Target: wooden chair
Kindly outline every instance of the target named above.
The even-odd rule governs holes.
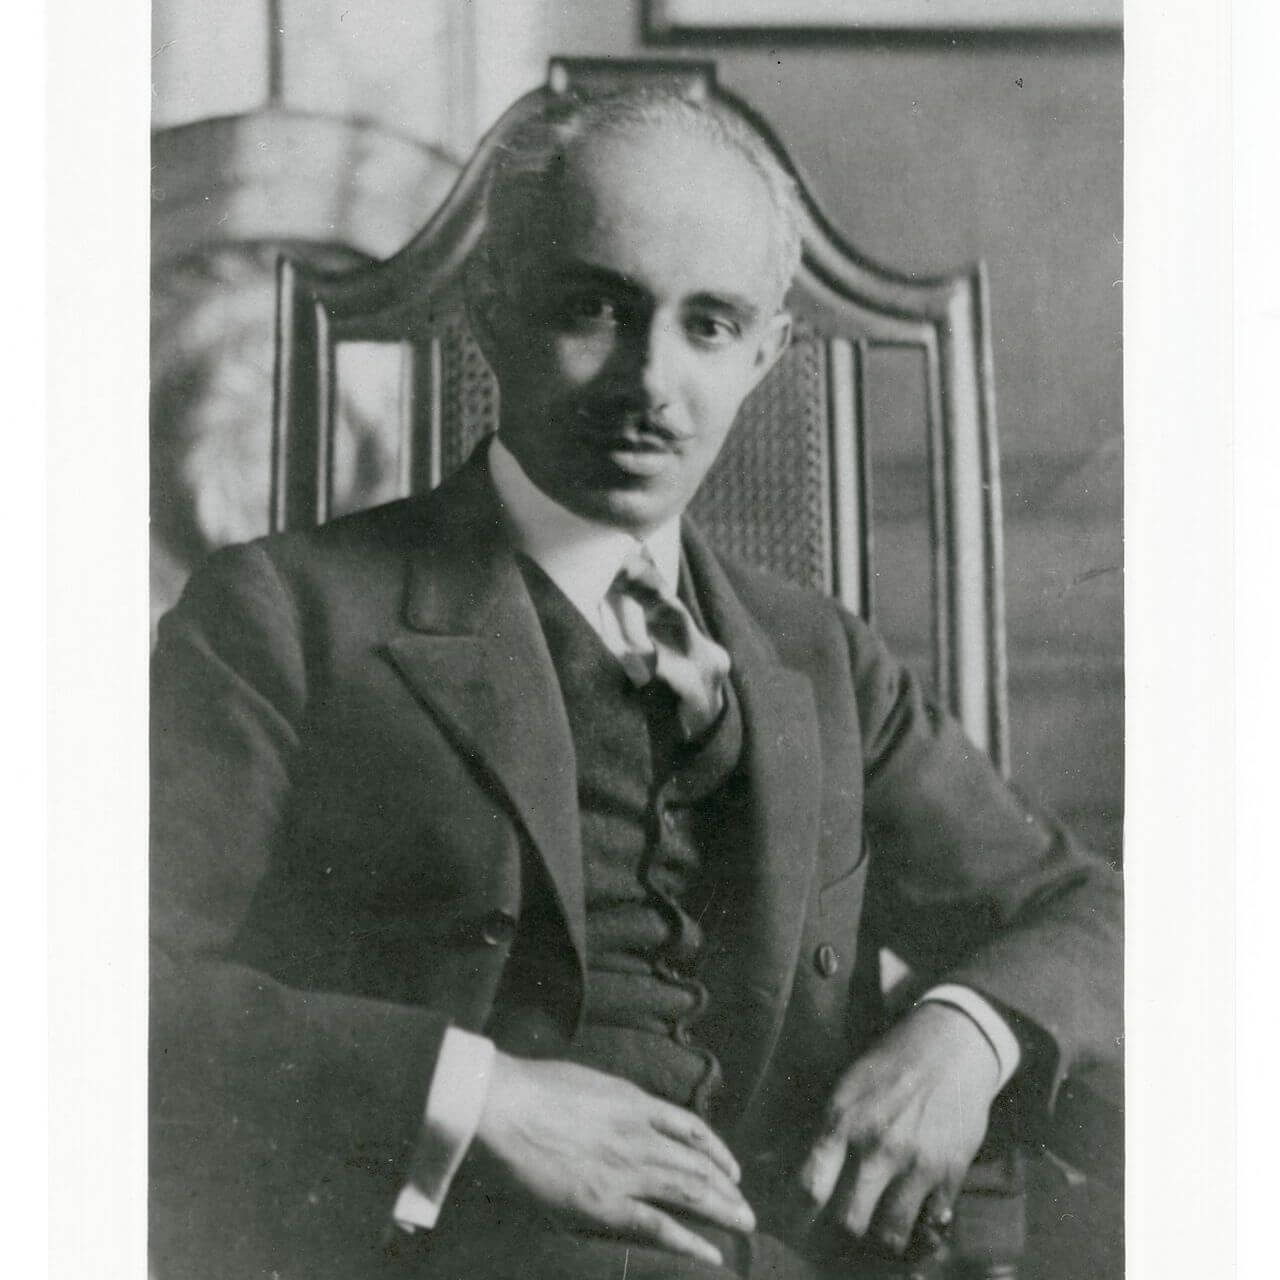
[[[400,351],[399,492],[405,494],[437,485],[498,422],[498,389],[465,321],[464,266],[483,229],[485,180],[495,152],[511,129],[538,109],[546,97],[643,79],[675,80],[746,118],[799,183],[804,211],[802,266],[788,300],[798,325],[792,347],[744,406],[734,434],[694,503],[693,514],[719,549],[837,598],[869,620],[874,614],[867,363],[878,350],[915,350],[923,372],[924,438],[931,555],[933,680],[937,694],[1003,772],[1009,761],[999,476],[985,276],[981,262],[951,275],[921,280],[877,266],[848,244],[828,221],[772,131],[747,105],[717,86],[712,63],[552,59],[547,85],[516,102],[481,143],[446,200],[418,235],[391,259],[346,273],[323,273],[286,257],[280,265],[271,523],[276,530],[305,527],[335,515],[333,425],[345,344],[389,344]],[[1022,1241],[1022,1171],[1019,1153],[1006,1145],[974,1172],[957,1232],[958,1266],[968,1274],[1011,1276]]]

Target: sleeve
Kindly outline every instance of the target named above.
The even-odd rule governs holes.
[[[933,1002],[947,1005],[968,1017],[990,1046],[997,1066],[997,1092],[1005,1087],[1018,1068],[1021,1058],[1021,1050],[1016,1037],[1002,1017],[976,992],[967,987],[954,984],[941,984],[927,990],[915,1003]]]
[[[423,1121],[423,1131],[412,1158],[408,1180],[402,1188],[393,1210],[394,1221],[401,1230],[411,1233],[435,1226],[451,1184],[474,1138],[488,1094],[495,1050],[491,1040],[452,1026],[446,1033],[428,1092]]]
[[[253,544],[218,553],[194,575],[179,605],[161,622],[152,678],[151,1029],[153,1164],[175,1166],[181,1181],[217,1158],[245,1179],[275,1180],[292,1207],[313,1220],[353,1182],[352,1171],[379,1171],[384,1221],[395,1194],[394,1171],[403,1169],[421,1128],[423,1098],[448,1022],[432,1009],[342,993],[292,988],[243,960],[236,943],[278,853],[288,814],[290,768],[308,698],[308,665],[296,608],[266,549]]]
[[[1121,1039],[1122,1007],[1121,893],[1118,877],[1106,863],[1082,849],[1056,821],[1035,809],[998,775],[988,759],[923,692],[912,674],[895,661],[865,624],[846,614],[865,761],[865,820],[873,854],[867,909],[881,941],[931,980],[966,987],[979,995],[1015,1029],[1025,1060],[1023,1079],[1048,1114],[1068,1073],[1116,1060]]]

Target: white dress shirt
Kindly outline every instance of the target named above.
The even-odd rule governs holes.
[[[638,540],[627,532],[577,515],[555,502],[535,486],[498,436],[490,444],[488,459],[492,481],[517,548],[535,562],[587,620],[611,652],[619,656],[629,649],[607,599],[610,586]],[[446,1032],[428,1090],[424,1113],[424,1134],[411,1165],[409,1178],[394,1207],[395,1222],[406,1231],[434,1227],[455,1173],[473,1139],[486,1101],[495,1050],[491,1040],[452,1026]],[[948,1004],[970,1018],[992,1047],[1000,1088],[1011,1078],[1021,1056],[1017,1040],[1001,1016],[976,991],[958,984],[945,984],[930,989],[920,999]],[[642,540],[658,569],[674,589],[678,581],[680,561],[680,527],[678,515]]]

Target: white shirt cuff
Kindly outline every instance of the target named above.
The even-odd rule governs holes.
[[[451,1026],[445,1033],[426,1099],[422,1132],[410,1164],[409,1178],[399,1194],[392,1213],[397,1226],[409,1233],[434,1227],[451,1183],[473,1139],[488,1093],[495,1051],[491,1040]]]
[[[997,1092],[1004,1088],[1017,1069],[1021,1058],[1021,1051],[1018,1041],[1006,1022],[984,998],[971,988],[957,984],[941,984],[929,989],[917,1000],[917,1004],[931,1001],[945,1004],[967,1015],[989,1043],[996,1058],[999,1073]]]

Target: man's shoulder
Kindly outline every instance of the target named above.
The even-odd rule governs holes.
[[[386,554],[397,556],[424,541],[431,518],[430,498],[419,496],[399,499],[340,516],[310,528],[268,535],[248,544],[283,566],[351,557],[368,558]]]
[[[482,467],[473,462],[465,464],[431,491],[393,500],[334,518],[308,529],[270,535],[249,545],[283,567],[344,569],[349,565],[365,566],[383,561],[399,564],[405,553],[427,546],[440,553],[490,529],[497,511]]]
[[[700,536],[740,604],[762,630],[783,659],[804,667],[830,660],[879,669],[893,661],[869,624],[834,598],[819,589],[802,586],[778,574],[715,550]]]
[[[440,523],[434,494],[397,499],[331,519],[313,527],[269,534],[215,551],[206,562],[206,568],[225,573],[249,572],[254,564],[264,564],[286,578],[376,572],[378,565],[399,566],[407,552],[439,542]]]
[[[778,573],[754,565],[735,557],[717,552],[717,557],[727,576],[741,596],[769,604],[774,607],[808,611],[813,610],[826,611],[836,607],[836,602],[820,591],[800,585]]]
[[[367,613],[373,618],[398,609],[403,594],[404,564],[416,547],[431,540],[429,504],[417,497],[379,505],[306,529],[271,534],[215,550],[191,574],[175,612],[213,624],[220,615],[238,618],[248,615],[291,617],[300,625],[313,616]]]
[[[711,548],[712,553],[736,595],[748,611],[764,622],[774,619],[796,622],[805,620],[821,626],[843,621],[847,615],[837,600],[819,590],[802,586],[776,572],[771,571]]]

